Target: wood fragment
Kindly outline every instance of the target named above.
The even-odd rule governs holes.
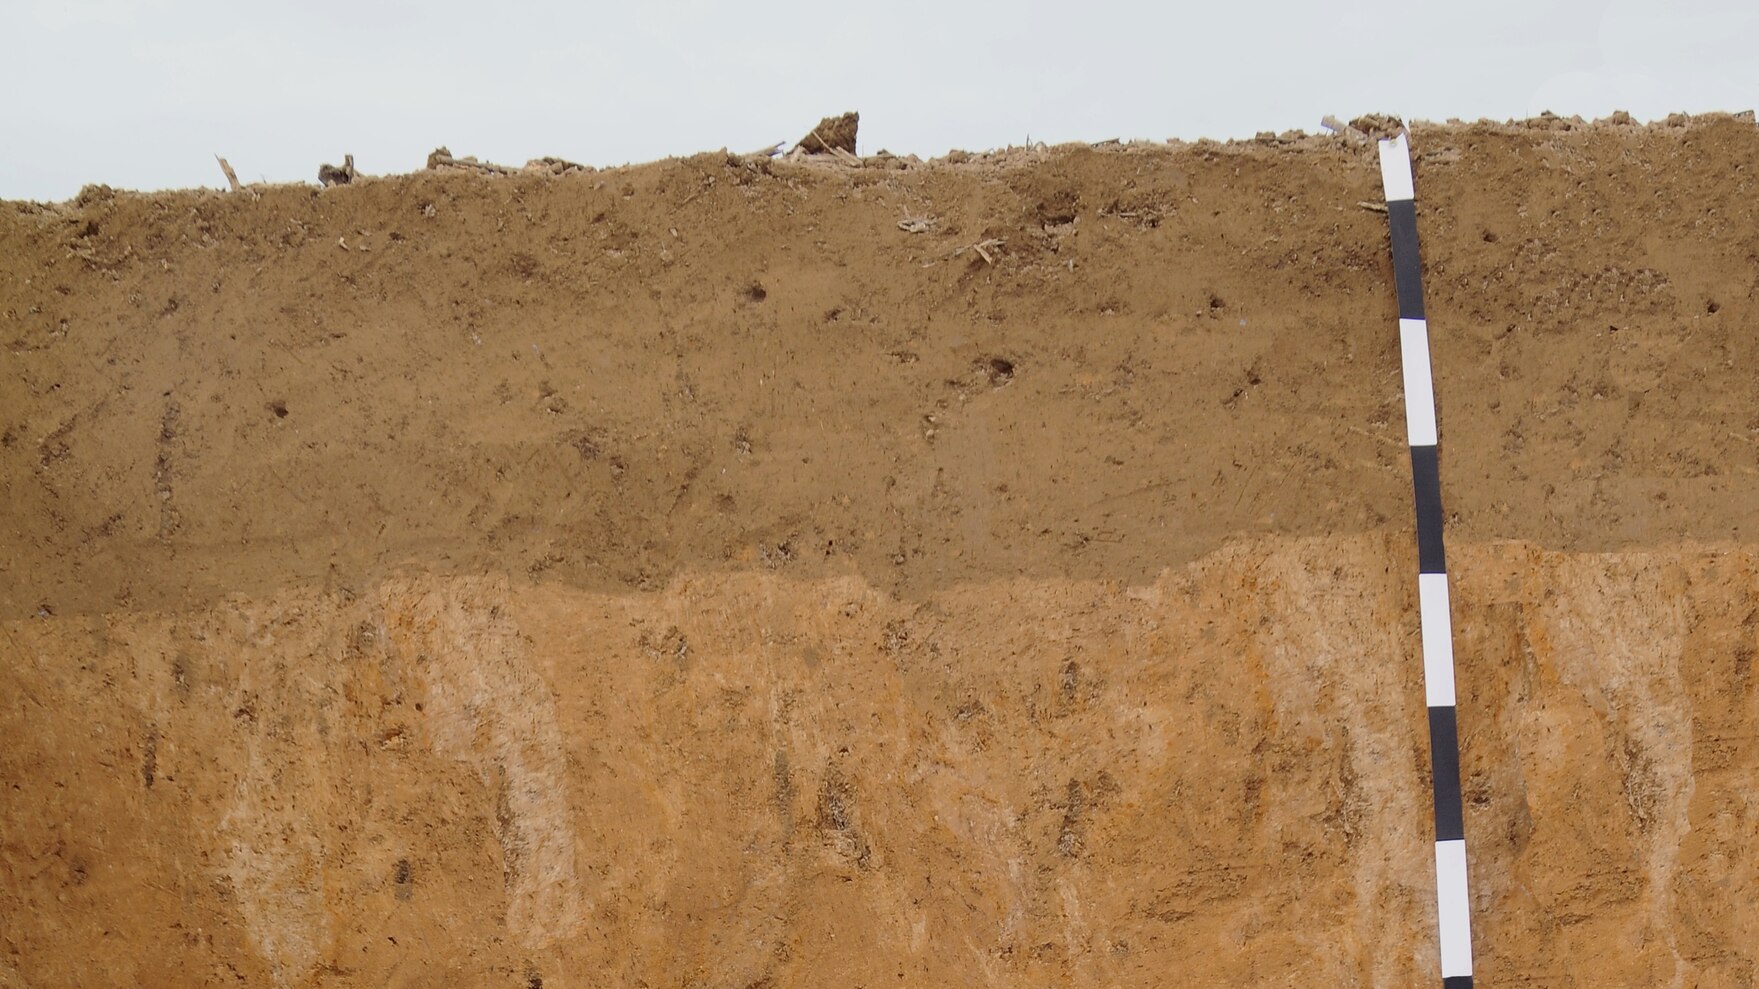
[[[1341,120],[1334,115],[1327,114],[1321,121],[1321,126],[1355,143],[1362,143],[1368,140],[1368,135]]]
[[[473,155],[460,158],[452,155],[446,147],[442,146],[429,154],[426,166],[431,170],[459,169],[489,175],[511,175],[521,171],[518,169],[479,161]]]
[[[1388,213],[1388,208],[1385,203],[1376,203],[1365,201],[1360,201],[1356,204],[1361,208],[1380,213]]]
[[[1005,245],[1005,240],[997,238],[989,238],[973,244],[958,248],[952,252],[951,257],[957,257],[968,251],[972,251],[979,255],[986,263],[993,266],[995,262],[994,257],[990,252],[998,250]]]
[[[913,216],[906,212],[903,218],[897,222],[897,227],[905,232],[914,234],[927,232],[933,229],[938,221],[933,216]]]
[[[215,157],[227,180],[231,191],[237,193],[244,190],[234,170],[225,158],[216,154]]]
[[[544,156],[539,158],[529,160],[526,164],[524,170],[530,172],[560,176],[577,172],[586,172],[595,171],[592,167],[553,156]]]

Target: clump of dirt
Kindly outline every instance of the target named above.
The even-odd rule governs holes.
[[[828,154],[840,151],[853,155],[856,151],[859,113],[849,112],[838,116],[825,118],[796,144],[796,148],[810,154]]]
[[[352,154],[347,154],[344,159],[344,164],[340,166],[328,164],[321,165],[318,170],[318,178],[321,185],[327,187],[352,183],[357,175]]]

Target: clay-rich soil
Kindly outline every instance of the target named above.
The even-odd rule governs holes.
[[[1434,979],[1431,836],[1410,501],[1390,264],[1372,150],[1337,137],[1276,143],[1047,149],[934,162],[760,162],[718,154],[622,170],[505,178],[441,172],[248,194],[88,192],[68,205],[3,204],[0,225],[0,985],[544,986],[1411,985]],[[1484,984],[1753,986],[1759,951],[1759,495],[1759,132],[1749,120],[1701,117],[1664,126],[1435,126],[1414,131],[1451,551],[1476,948]]]

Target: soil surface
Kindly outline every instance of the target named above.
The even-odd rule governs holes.
[[[1037,149],[938,160],[702,156],[626,169],[492,176],[446,170],[312,187],[141,195],[93,187],[66,204],[0,205],[0,986],[388,986],[1417,985],[1436,973],[1427,740],[1417,645],[1415,554],[1390,259],[1373,146],[1342,136]],[[1759,955],[1759,495],[1759,131],[1750,119],[1705,116],[1649,126],[1561,121],[1414,128],[1413,142],[1442,444],[1478,973],[1485,985],[1752,987]]]

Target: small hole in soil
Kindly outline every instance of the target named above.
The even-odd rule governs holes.
[[[748,300],[752,302],[763,302],[767,297],[767,290],[760,283],[753,281],[745,290],[745,295]]]
[[[988,377],[991,384],[997,387],[1010,382],[1015,373],[1015,365],[1013,361],[1001,356],[992,356],[980,361],[979,366]]]
[[[1711,314],[1713,315],[1719,312],[1720,308],[1719,303],[1714,300],[1710,300],[1707,304],[1706,309],[1707,314]]]
[[[277,418],[286,418],[289,413],[286,403],[282,401],[275,401],[270,404],[269,408]]]

